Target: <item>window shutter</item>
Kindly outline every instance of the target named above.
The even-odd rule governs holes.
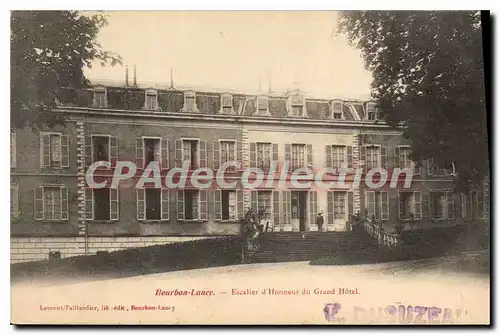
[[[146,218],[146,208],[145,193],[145,189],[136,189],[136,193],[137,213],[137,220],[145,220]]]
[[[251,142],[250,145],[250,166],[251,168],[255,168],[257,164],[256,152],[257,150],[257,145],[255,142]]]
[[[311,144],[307,144],[306,148],[307,152],[307,165],[312,168],[313,158],[312,146]]]
[[[368,218],[371,219],[375,214],[375,192],[373,191],[366,191],[365,194],[366,203],[366,207],[368,210]]]
[[[175,167],[180,168],[182,168],[183,159],[182,146],[182,140],[178,139],[176,139],[175,142]]]
[[[198,167],[205,168],[207,167],[207,145],[206,141],[201,141],[199,142],[200,152],[200,166]]]
[[[424,194],[422,197],[422,209],[423,211],[422,216],[425,218],[431,218],[430,203],[430,198],[429,194]]]
[[[363,161],[363,169],[366,173],[366,146],[362,145],[360,149],[361,158]]]
[[[396,146],[397,147],[394,147],[393,167],[394,169],[396,168],[400,168],[400,148]]]
[[[119,208],[118,189],[116,188],[111,188],[109,189],[110,199],[110,220],[118,220],[119,216]]]
[[[177,209],[177,220],[181,221],[186,219],[185,218],[184,198],[184,190],[177,190],[176,194],[177,198],[176,197]]]
[[[169,167],[169,140],[165,138],[162,138],[161,141],[161,169],[168,169]]]
[[[220,145],[219,141],[214,141],[213,146],[213,169],[217,171],[220,165]]]
[[[327,194],[327,224],[333,224],[334,222],[334,195],[333,191],[328,191]]]
[[[273,143],[272,146],[272,160],[276,162],[278,162],[278,145],[277,143]]]
[[[278,191],[274,191],[272,192],[273,200],[273,209],[272,207],[273,213],[273,226],[279,226],[281,222],[280,217],[280,192]]]
[[[43,134],[42,137],[42,167],[50,166],[51,161],[50,146],[50,135],[48,134]]]
[[[421,162],[419,161],[417,162],[413,162],[412,167],[413,165],[414,175],[420,175],[421,173]]]
[[[460,194],[461,204],[461,215],[463,219],[467,218],[467,202],[466,195],[463,193]]]
[[[239,169],[242,169],[243,163],[243,154],[242,143],[241,141],[237,141],[236,144],[236,156],[237,162],[239,162],[241,164]]]
[[[287,144],[289,143],[285,144],[285,162],[289,162],[287,163],[291,164],[291,144]],[[290,165],[289,169],[291,167]]]
[[[10,155],[11,161],[10,160],[11,167],[16,167],[17,164],[16,159],[16,152],[17,154],[16,146],[17,142],[16,141],[16,133],[15,131],[11,131],[11,151]]]
[[[138,169],[143,169],[144,167],[144,142],[141,136],[136,139],[136,164]]]
[[[454,205],[455,198],[454,194],[451,192],[446,192],[447,200],[447,218],[450,219],[454,219],[455,217],[455,203]]]
[[[39,186],[35,188],[34,195],[35,219],[38,220],[43,220],[44,218],[43,193],[43,186]]]
[[[174,168],[175,166],[175,142],[173,139],[172,141],[168,141],[169,146],[168,147],[169,152],[168,153],[169,168]]]
[[[200,199],[200,220],[206,221],[207,219],[208,221],[207,208],[207,191],[205,190],[201,190],[199,191]]]
[[[68,135],[61,135],[61,167],[69,167],[69,139]]]
[[[11,195],[12,209],[11,216],[12,220],[17,220],[19,215],[19,205],[18,188],[18,184],[11,184]]]
[[[347,196],[348,210],[348,215],[349,221],[351,218],[354,214],[354,208],[353,193],[354,192],[351,191],[347,192]]]
[[[387,169],[387,148],[386,146],[382,146],[380,147],[381,157],[381,168]]]
[[[309,210],[310,214],[309,223],[310,225],[316,223],[317,207],[317,192],[315,191],[309,191]]]
[[[91,188],[86,188],[85,191],[85,219],[90,221],[94,219],[94,208],[93,203],[94,205],[93,196],[93,189]]]
[[[384,191],[381,191],[381,219],[384,220],[388,220],[389,218],[389,205],[388,192]]]
[[[289,224],[291,223],[290,218],[291,220],[290,214],[291,216],[291,192],[289,191],[282,191],[282,197],[281,201],[282,205],[283,221],[283,224]]]
[[[116,167],[116,166],[118,159],[118,140],[116,136],[112,136],[109,138],[110,144],[110,162],[112,167]]]
[[[435,218],[434,216],[435,212],[434,207],[434,203],[431,196],[429,194],[429,217],[430,219],[434,219]]]
[[[93,153],[92,146],[92,137],[88,135],[86,135],[85,138],[85,160],[86,166],[90,166],[92,163],[92,151]]]
[[[258,211],[257,196],[257,191],[251,191],[251,208],[254,213],[256,213]]]
[[[243,195],[243,191],[241,190],[237,190],[236,194],[237,198],[237,212],[239,220],[244,218],[244,208]]]
[[[353,148],[352,146],[348,146],[346,147],[347,157],[347,167],[349,168],[353,168]]]
[[[218,189],[217,189],[213,191],[214,197],[214,220],[218,221],[222,220],[222,191]]]
[[[170,215],[169,217],[170,209],[170,193],[168,189],[164,188],[162,189],[161,190],[161,220],[168,221],[170,220]]]
[[[332,163],[332,146],[330,145],[326,145],[325,148],[325,160],[326,166],[327,168],[331,168],[333,164]]]
[[[414,194],[414,219],[417,220],[421,220],[422,218],[422,205],[421,192],[419,191],[415,191]]]
[[[61,220],[68,220],[68,191],[67,187],[63,186],[60,190],[61,198]]]

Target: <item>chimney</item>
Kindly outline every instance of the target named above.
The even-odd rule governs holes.
[[[171,67],[170,72],[170,89],[174,89],[174,85],[173,74],[173,70]]]
[[[125,71],[125,86],[128,87],[129,85],[129,79],[128,81],[129,75],[129,69],[127,64]]]
[[[136,78],[137,80],[136,71],[136,65],[134,65],[133,70],[133,86],[137,87],[135,86],[137,86],[137,82]]]

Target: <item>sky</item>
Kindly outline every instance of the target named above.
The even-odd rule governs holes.
[[[123,59],[123,67],[102,67],[97,64],[86,72],[88,78],[95,82],[104,81],[124,82],[125,78],[125,65],[129,65],[131,77],[133,64],[137,69],[137,81],[142,86],[159,87],[169,85],[171,68],[175,87],[188,87],[249,93],[268,92],[269,88],[274,92],[283,92],[290,89],[300,89],[310,97],[327,98],[368,98],[372,75],[366,71],[359,51],[348,44],[345,36],[336,34],[337,13],[330,11],[276,11],[272,12],[252,11],[227,12],[215,11],[107,11],[109,25],[100,31],[98,39],[104,49],[118,53]]]

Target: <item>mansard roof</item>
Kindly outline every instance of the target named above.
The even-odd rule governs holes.
[[[137,111],[144,109],[145,91],[153,89],[157,91],[158,103],[158,110],[165,113],[180,113],[184,105],[184,93],[188,91],[196,93],[196,104],[200,114],[220,114],[221,108],[221,95],[226,94],[231,94],[234,114],[249,116],[255,115],[257,99],[258,96],[268,96],[269,117],[279,118],[288,117],[288,100],[290,95],[286,93],[256,94],[248,94],[226,90],[192,89],[182,89],[156,85],[139,86],[112,85],[101,82],[86,89],[77,90],[66,88],[60,89],[58,101],[62,106],[83,107],[93,107],[93,101],[94,87],[106,87],[107,108],[112,109]],[[343,120],[361,120],[365,119],[366,104],[371,101],[352,99],[323,99],[313,98],[299,92],[304,97],[307,119],[331,119],[333,102],[342,102]]]

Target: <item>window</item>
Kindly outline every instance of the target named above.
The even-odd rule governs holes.
[[[399,194],[399,218],[403,220],[420,220],[422,217],[421,193],[417,191],[401,191]]]
[[[271,143],[257,143],[257,168],[259,168],[263,170],[267,170],[270,168],[271,156]]]
[[[137,200],[137,220],[169,220],[170,205],[169,204],[169,197],[170,195],[168,189],[152,188],[144,188],[136,190]]]
[[[486,207],[484,195],[484,191],[471,191],[466,194],[461,194],[462,204],[462,217],[466,219],[484,219],[485,215]]]
[[[220,142],[220,146],[221,164],[223,164],[228,162],[232,162],[236,160],[235,156],[236,150],[236,143],[233,141],[222,141]]]
[[[195,220],[199,219],[199,192],[197,191],[191,190],[187,190],[185,191],[184,192],[184,216],[186,220]]]
[[[41,133],[41,149],[42,167],[69,167],[69,140],[67,135],[63,135],[59,133]]]
[[[385,191],[367,191],[365,194],[366,204],[366,208],[368,211],[368,216],[370,219],[381,220],[389,220],[389,206],[388,193]]]
[[[157,110],[158,108],[158,95],[156,90],[146,90],[145,95],[145,109],[148,110]]]
[[[19,216],[18,188],[18,184],[11,184],[10,187],[10,205],[11,221],[17,221]]]
[[[236,191],[234,190],[222,190],[221,192],[222,220],[233,220],[237,219],[237,206]]]
[[[257,115],[269,115],[269,101],[267,96],[258,96],[257,99]]]
[[[434,159],[430,157],[427,161],[428,173],[430,175],[441,175],[439,176],[448,175],[455,175],[455,166],[453,162],[451,162],[447,163],[445,167],[441,168],[435,164],[434,163]]]
[[[161,220],[161,189],[155,188],[145,188],[146,206],[146,220]]]
[[[399,147],[399,167],[402,169],[408,168],[412,168],[413,167],[413,163],[410,158],[410,154],[411,150],[409,147]]]
[[[447,196],[446,192],[431,192],[430,195],[430,214],[431,218],[438,219],[445,219],[447,216]]]
[[[293,170],[300,168],[304,168],[306,166],[305,159],[305,150],[306,146],[303,144],[292,144],[291,147],[291,157],[292,161],[291,166]]]
[[[118,220],[119,216],[118,193],[118,189],[114,188],[105,188],[97,189],[87,188],[85,191],[85,216],[87,220],[105,221],[110,220]]]
[[[375,103],[367,103],[366,107],[367,119],[370,120],[376,120],[378,117],[378,115]]]
[[[65,186],[57,185],[52,186],[40,186],[35,189],[35,220],[68,220],[68,191]]]
[[[332,160],[332,167],[337,169],[345,167],[347,162],[346,155],[346,148],[345,146],[341,146],[333,145],[331,150]]]
[[[102,161],[109,161],[109,152],[110,144],[109,137],[107,136],[92,136],[93,157],[93,161],[95,162]]]
[[[161,139],[153,138],[144,138],[144,142],[145,154],[145,164],[146,168],[149,164],[149,163],[155,161],[159,164],[161,160]]]
[[[346,192],[334,192],[334,218],[337,219],[341,219],[346,217]]]
[[[380,168],[381,164],[380,163],[380,147],[376,146],[367,146],[366,149],[366,166],[368,170],[376,168]]]
[[[106,88],[101,88],[95,88],[94,91],[93,106],[99,108],[106,108],[107,106],[107,95]]]
[[[233,96],[230,94],[222,94],[221,99],[221,106],[222,112],[225,114],[231,114],[233,111]]]
[[[298,94],[293,94],[295,95],[290,96],[289,101],[290,108],[289,112],[289,116],[296,117],[300,117],[305,116],[304,102],[304,98],[302,95]]]
[[[93,189],[94,195],[93,193],[94,199],[94,220],[110,220],[110,193],[109,188],[104,188],[100,189]]]
[[[11,130],[10,135],[10,166],[12,167],[16,167],[16,132]]]
[[[335,100],[332,104],[332,118],[338,120],[343,119],[343,106],[342,102],[336,101]]]
[[[186,163],[190,169],[196,169],[198,166],[198,140],[184,140],[182,141],[183,149],[183,167]]]
[[[184,93],[184,104],[183,111],[186,112],[199,112],[199,111],[196,105],[196,93],[192,91],[188,91]]]
[[[263,217],[264,220],[271,220],[273,211],[272,210],[272,192],[270,191],[258,191],[257,194],[257,206],[259,210],[261,209],[265,209],[265,213]]]

